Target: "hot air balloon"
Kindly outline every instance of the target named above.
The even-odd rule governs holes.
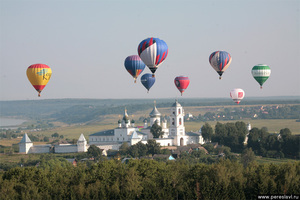
[[[221,79],[221,77],[224,71],[228,68],[230,64],[232,59],[229,53],[228,53],[224,51],[216,51],[211,54],[209,58],[209,62],[211,65],[216,71],[220,76],[219,79]]]
[[[150,88],[152,87],[155,82],[155,77],[154,77],[149,73],[144,74],[141,78],[141,82],[147,90],[149,93]]]
[[[259,65],[255,65],[252,69],[252,74],[255,80],[260,84],[260,87],[262,90],[262,86],[264,83],[269,77],[271,73],[271,70],[269,66],[262,64],[257,64]]]
[[[158,38],[154,38],[152,37],[144,40],[140,43],[137,50],[138,52],[138,54],[142,60],[148,67],[151,71],[154,78],[155,75],[154,74],[157,69],[159,66],[166,58],[168,54],[168,47],[166,43]]]
[[[52,74],[52,71],[50,67],[44,64],[33,64],[28,67],[26,72],[27,74],[27,76],[30,82],[37,91],[39,98],[41,92],[44,88],[50,79]]]
[[[242,99],[243,99],[245,94],[244,90],[243,90],[239,88],[234,88],[236,89],[231,90],[230,95],[234,102],[238,104],[239,104]]]
[[[181,97],[182,95],[182,94],[186,89],[188,86],[190,82],[189,78],[185,76],[179,76],[175,78],[174,81],[175,84],[179,91],[181,92]]]
[[[133,55],[129,56],[125,59],[124,64],[127,71],[133,76],[134,80],[135,84],[136,82],[137,77],[141,74],[145,67],[145,65],[141,59],[138,55]]]

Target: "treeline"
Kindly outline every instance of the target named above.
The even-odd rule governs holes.
[[[214,109],[216,110],[213,110],[209,111],[204,114],[200,114],[197,116],[193,116],[192,118],[186,117],[186,120],[193,121],[212,121],[229,120],[252,119],[295,119],[299,120],[300,118],[300,105],[285,105],[283,106],[259,106],[245,107],[227,108],[223,108],[225,109],[220,111],[219,107]]]
[[[278,158],[282,158],[286,157],[296,159],[300,159],[300,153],[299,148],[300,144],[300,140],[299,136],[292,135],[290,129],[286,128],[281,129],[279,134],[270,134],[265,127],[259,129],[255,127],[250,130],[248,137],[247,146],[243,144],[248,133],[247,126],[244,122],[238,121],[234,123],[229,122],[224,124],[219,122],[216,123],[214,129],[207,123],[205,123],[201,130],[203,138],[207,141],[216,142],[220,145],[224,145],[231,148],[232,152],[237,152],[239,153],[243,151],[245,147],[250,148],[254,151],[256,155],[267,157]]]
[[[211,165],[201,164],[189,165],[184,162],[159,162],[152,160],[130,160],[126,165],[117,160],[101,161],[89,167],[81,163],[76,167],[62,160],[50,160],[41,164],[37,167],[17,167],[0,173],[0,199],[109,199],[216,199],[256,199],[258,194],[300,194],[300,162],[296,162],[283,164],[258,164],[254,162],[245,167],[240,163],[227,160],[222,160],[219,162]]]
[[[292,135],[291,131],[287,128],[281,129],[279,134],[269,134],[266,128],[260,128],[262,129],[254,128],[250,130],[249,136],[248,143],[247,147],[252,148],[256,155],[260,155],[265,157],[280,158],[286,157],[295,159],[299,159],[300,157],[300,137],[298,136]]]

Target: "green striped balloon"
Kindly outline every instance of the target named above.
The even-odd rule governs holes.
[[[252,69],[252,74],[255,80],[259,83],[261,87],[259,88],[262,88],[262,86],[264,83],[269,77],[271,73],[271,70],[269,66],[268,65],[260,64],[259,65],[255,65]]]

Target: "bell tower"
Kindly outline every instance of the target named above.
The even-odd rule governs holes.
[[[170,123],[170,128],[169,135],[174,137],[175,141],[174,140],[174,144],[178,146],[183,145],[186,143],[185,139],[185,135],[184,116],[184,112],[183,107],[179,104],[177,100],[174,103],[171,108]]]

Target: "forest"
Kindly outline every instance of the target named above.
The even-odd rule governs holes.
[[[300,162],[290,162],[283,164],[259,164],[252,162],[245,166],[238,162],[225,159],[210,165],[206,164],[189,164],[184,161],[170,161],[166,162],[143,159],[131,159],[126,164],[118,160],[100,160],[88,167],[85,163],[80,163],[75,167],[63,159],[55,159],[47,156],[40,160],[39,166],[31,167],[16,167],[4,172],[0,172],[0,199],[163,199],[257,199],[257,196],[263,194],[272,194],[293,195],[294,199],[299,198],[300,188]]]

